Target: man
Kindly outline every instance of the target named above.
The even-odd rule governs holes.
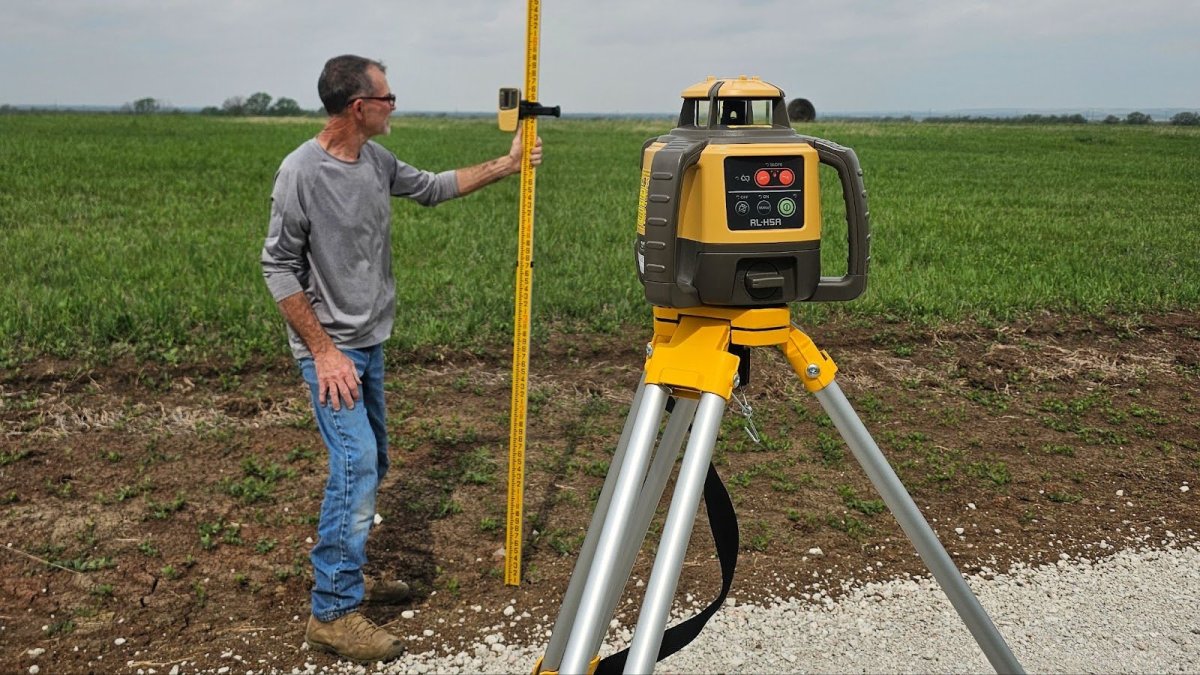
[[[285,157],[275,178],[269,227],[261,255],[264,279],[288,324],[289,343],[309,388],[318,428],[328,450],[330,474],[325,488],[318,527],[319,540],[310,553],[315,576],[306,639],[309,646],[360,662],[387,660],[403,654],[403,644],[357,611],[364,600],[365,543],[375,515],[376,491],[388,468],[383,379],[383,344],[393,327],[395,294],[391,260],[391,196],[410,198],[428,207],[464,195],[520,171],[522,144],[519,132],[506,155],[475,166],[437,173],[418,170],[401,161],[370,138],[390,132],[389,118],[396,105],[382,63],[352,55],[330,58],[318,79],[318,93],[330,118],[321,132]],[[541,141],[537,139],[530,155],[535,166],[541,163]]]

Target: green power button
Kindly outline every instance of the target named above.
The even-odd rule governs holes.
[[[792,198],[783,198],[778,204],[778,210],[781,215],[787,217],[794,214],[796,210],[796,205]]]

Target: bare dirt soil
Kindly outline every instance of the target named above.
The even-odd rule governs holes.
[[[0,672],[131,672],[284,670],[334,662],[302,647],[311,575],[307,561],[325,478],[325,458],[301,381],[291,362],[173,366],[127,362],[100,366],[47,359],[5,371],[0,383]],[[924,327],[898,322],[841,319],[809,331],[840,366],[839,382],[962,571],[1004,570],[1010,562],[1055,562],[1062,553],[1098,558],[1124,546],[1194,539],[1200,523],[1195,490],[1200,482],[1200,321],[1190,313],[1073,319],[1043,314],[1010,324]],[[410,650],[458,649],[500,630],[509,642],[540,643],[554,618],[641,371],[646,335],[556,335],[534,347],[526,466],[524,580],[518,588],[503,585],[511,355],[478,356],[449,352],[390,356],[389,378],[393,468],[380,492],[381,525],[372,534],[370,572],[409,580],[416,596],[399,606],[371,606],[365,612],[409,641]],[[741,552],[732,595],[741,603],[824,588],[836,595],[844,583],[924,573],[918,558],[817,403],[775,350],[756,349],[747,395],[762,442],[751,442],[740,415],[727,411],[714,461],[739,509]],[[720,578],[702,508],[679,589],[699,602],[715,596]],[[652,556],[642,555],[633,578],[647,580]],[[619,610],[629,626],[637,603]]]

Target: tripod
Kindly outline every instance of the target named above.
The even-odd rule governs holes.
[[[836,365],[807,335],[791,325],[787,306],[746,309],[701,306],[683,309],[654,308],[654,338],[649,346],[644,376],[634,399],[545,653],[533,673],[593,673],[600,663],[597,654],[675,463],[685,435],[689,437],[633,638],[624,662],[624,673],[650,673],[658,659],[668,617],[725,406],[738,382],[739,359],[730,349],[778,345],[806,388],[815,395],[996,671],[1022,673],[1021,667],[834,380]],[[660,441],[658,431],[670,397],[676,398]]]

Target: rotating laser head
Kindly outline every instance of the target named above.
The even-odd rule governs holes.
[[[869,223],[862,174],[854,151],[829,141],[797,134],[789,124],[783,90],[758,78],[743,77],[724,79],[712,78],[687,88],[676,128],[666,135],[650,139],[644,144],[637,222],[636,256],[639,278],[652,305],[681,308],[702,305],[752,307],[776,305],[799,301],[852,300],[865,290],[869,249]],[[841,277],[820,276],[821,231],[819,165],[835,167],[840,178],[848,221],[847,274]]]

